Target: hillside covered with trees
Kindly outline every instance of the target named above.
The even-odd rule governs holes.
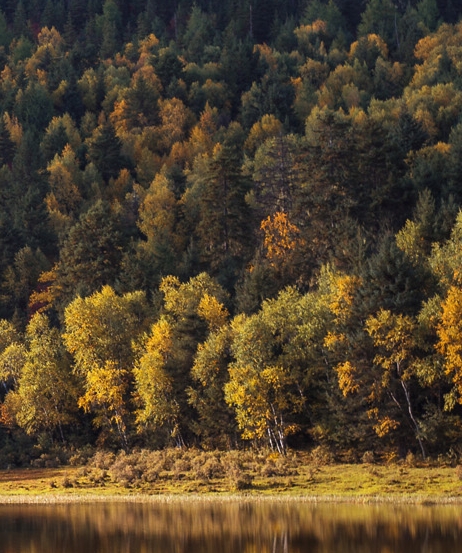
[[[48,447],[159,448],[171,445],[211,448],[270,447],[277,451],[321,445],[348,459],[359,459],[365,451],[427,456],[462,454],[462,9],[455,0],[178,0],[6,0],[0,16],[0,466],[19,464]]]

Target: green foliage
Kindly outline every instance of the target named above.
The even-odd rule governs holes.
[[[289,288],[279,294],[278,299],[266,301],[258,313],[247,317],[240,315],[232,321],[233,340],[231,350],[235,360],[229,366],[229,380],[225,385],[225,400],[236,410],[236,419],[243,438],[266,442],[281,453],[285,453],[287,436],[300,430],[293,415],[302,412],[307,401],[316,396],[316,389],[320,384],[320,373],[323,352],[320,344],[327,330],[329,315],[325,297],[322,291],[304,296]]]
[[[111,177],[115,178],[118,174],[122,166],[121,149],[122,145],[119,138],[116,135],[113,127],[109,122],[105,122],[97,127],[88,142],[88,153],[90,161],[94,163],[104,180],[108,182]]]
[[[47,317],[41,314],[35,314],[26,328],[26,342],[28,347],[16,390],[8,393],[15,395],[14,403],[17,407],[15,418],[19,426],[23,428],[29,434],[46,431],[51,434],[56,433],[64,441],[64,427],[70,424],[76,413],[76,398],[77,390],[76,383],[70,372],[70,361],[62,344],[58,329],[50,327]],[[7,397],[7,404],[12,399]]]
[[[113,211],[107,202],[100,201],[91,206],[89,210],[81,215],[78,221],[71,228],[62,246],[58,272],[58,284],[63,301],[72,299],[78,293],[85,295],[95,292],[105,285],[115,283],[121,262],[124,239],[121,232],[121,221],[120,214]]]

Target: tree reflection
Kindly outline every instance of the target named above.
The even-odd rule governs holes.
[[[462,520],[457,506],[432,507],[426,506],[384,506],[328,504],[317,505],[291,501],[178,501],[169,502],[134,503],[112,502],[89,504],[43,505],[12,505],[0,507],[1,553],[46,553],[57,551],[69,553],[130,553],[134,552],[191,553],[332,553],[427,553],[452,553],[458,551],[462,532]]]

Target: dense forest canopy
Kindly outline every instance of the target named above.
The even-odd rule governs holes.
[[[88,444],[115,448],[179,446],[238,447],[248,443],[281,451],[324,445],[352,460],[368,450],[427,456],[457,452],[462,435],[462,8],[453,0],[176,0],[4,0],[0,20],[0,465],[20,463],[32,444],[79,448]]]

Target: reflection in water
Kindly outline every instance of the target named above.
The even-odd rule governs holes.
[[[452,553],[460,551],[462,536],[462,507],[454,506],[435,507],[425,506],[383,506],[336,504],[315,505],[310,503],[245,501],[207,502],[178,501],[171,503],[107,503],[52,505],[16,505],[0,506],[0,553],[131,553],[135,552],[184,553],[368,553]]]

